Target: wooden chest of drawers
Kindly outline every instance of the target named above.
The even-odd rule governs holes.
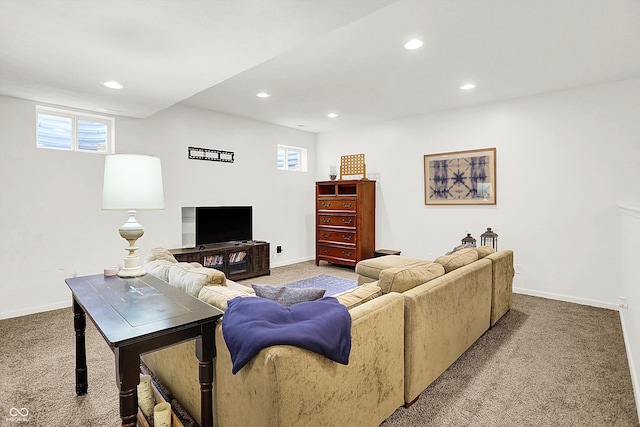
[[[322,260],[333,263],[354,266],[362,259],[372,258],[375,247],[375,181],[365,180],[339,180],[316,182],[316,266]]]

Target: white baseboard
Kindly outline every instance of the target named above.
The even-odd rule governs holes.
[[[315,256],[311,257],[301,258],[289,260],[281,262],[272,262],[271,264],[271,268],[279,267],[308,261],[315,260]]]
[[[571,296],[535,290],[524,288],[514,287],[513,290],[514,293],[522,294],[550,299],[557,300],[602,308],[610,309],[618,311],[619,307],[617,303],[600,301],[593,300]]]
[[[638,372],[636,369],[633,356],[629,338],[628,333],[626,327],[626,318],[625,320],[626,310],[621,308],[619,311],[626,351],[630,372],[632,382],[632,386],[634,393],[638,417],[640,420],[640,379],[638,376]]]
[[[5,319],[33,314],[43,312],[64,308],[71,307],[71,301],[66,300],[60,302],[44,305],[33,307],[26,308],[24,309],[0,313],[0,320]]]

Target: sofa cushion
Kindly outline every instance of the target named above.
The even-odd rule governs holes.
[[[478,260],[478,253],[475,248],[465,248],[467,249],[462,249],[450,255],[446,255],[438,257],[434,262],[441,264],[444,268],[446,274],[456,269],[469,264]]]
[[[169,284],[175,287],[183,290],[196,298],[203,286],[210,285],[217,285],[224,286],[226,279],[223,273],[215,269],[203,267],[195,267],[188,263],[178,263],[171,266],[169,270],[168,279]]]
[[[170,267],[177,264],[177,263],[161,259],[157,259],[149,262],[144,263],[143,267],[148,273],[153,275],[166,282],[170,281],[168,277]]]
[[[430,263],[424,265],[413,267],[387,268],[380,273],[380,277],[378,284],[384,294],[391,292],[396,292],[401,293],[441,276],[445,274],[445,269],[440,263]]]
[[[228,301],[234,298],[239,297],[255,296],[255,295],[235,289],[232,289],[226,286],[203,286],[198,295],[199,299],[223,311],[227,310],[227,305]]]
[[[258,297],[260,297],[275,301],[286,306],[290,306],[297,303],[316,300],[323,297],[325,293],[325,289],[319,288],[291,288],[284,286],[261,285],[253,284],[252,287]]]
[[[255,296],[255,292],[251,287],[250,285],[245,285],[237,283],[227,278],[224,285],[230,289],[237,290],[239,290],[245,293]]]
[[[335,295],[334,296],[340,303],[350,309],[358,306],[382,295],[382,291],[379,286],[371,283],[368,283]]]
[[[156,260],[163,260],[175,263],[179,262],[175,258],[167,249],[160,247],[154,248],[149,251],[144,260],[143,263],[147,263]]]
[[[358,275],[364,276],[375,279],[379,279],[381,271],[387,268],[400,267],[408,267],[422,265],[430,263],[431,262],[398,255],[388,255],[364,260],[357,263],[355,271]]]
[[[478,259],[481,259],[491,254],[496,252],[492,247],[488,246],[483,246],[479,247],[474,248],[478,254]]]

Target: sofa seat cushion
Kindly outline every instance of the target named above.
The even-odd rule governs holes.
[[[368,283],[379,279],[381,271],[388,268],[401,267],[410,267],[426,265],[432,262],[398,255],[387,255],[385,256],[363,260],[357,263],[355,270],[359,277],[358,276],[359,285],[365,282],[360,281],[360,275],[373,280],[367,280]]]
[[[416,266],[387,268],[380,273],[380,277],[378,284],[384,294],[391,292],[396,292],[401,293],[441,276],[445,274],[445,269],[440,263],[430,263]]]
[[[451,254],[438,257],[435,262],[440,264],[444,267],[446,274],[456,269],[472,263],[478,260],[478,253],[475,248],[465,248],[467,249],[462,249]]]
[[[228,301],[237,297],[241,297],[256,296],[253,294],[230,288],[226,286],[203,286],[198,295],[199,299],[225,312],[228,306]]]
[[[196,298],[203,286],[210,285],[216,285],[225,286],[226,279],[223,273],[215,269],[203,267],[196,267],[188,263],[177,263],[170,267],[168,275],[168,283],[175,287],[183,290]]]
[[[379,286],[372,283],[368,283],[335,295],[334,296],[337,300],[349,310],[378,297],[383,294]]]

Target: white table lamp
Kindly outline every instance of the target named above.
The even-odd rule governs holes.
[[[136,254],[136,241],[144,234],[144,229],[135,218],[136,210],[164,209],[164,199],[161,166],[160,159],[152,156],[132,154],[117,154],[105,156],[103,191],[103,200],[102,209],[107,210],[127,210],[129,217],[126,223],[119,228],[120,235],[129,242],[128,254],[124,261],[124,266],[117,274],[121,277],[135,277],[143,275],[147,272],[142,268],[139,258]]]

